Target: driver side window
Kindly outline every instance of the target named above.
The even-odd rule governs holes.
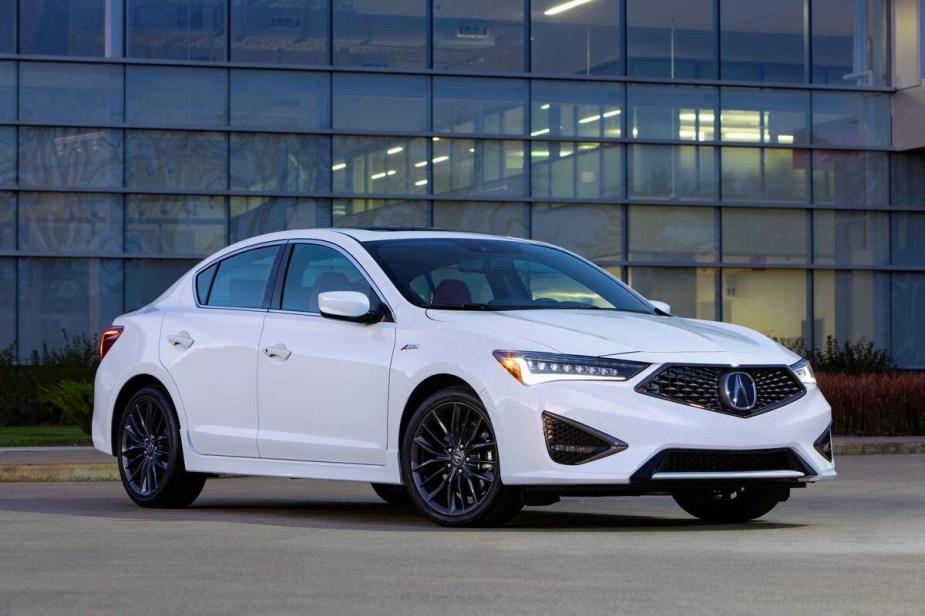
[[[321,293],[332,291],[357,291],[370,297],[370,305],[375,306],[379,300],[364,276],[348,258],[339,252],[329,247],[316,244],[296,244],[293,249],[287,269],[283,290],[281,309],[300,312],[318,313],[318,298]]]

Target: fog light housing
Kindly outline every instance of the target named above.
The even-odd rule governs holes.
[[[824,432],[818,437],[814,443],[814,447],[817,452],[829,462],[833,462],[833,449],[831,433],[832,425],[831,422]]]
[[[578,422],[544,411],[542,415],[544,432],[548,454],[555,463],[566,465],[576,465],[586,463],[606,457],[627,449],[627,443]]]

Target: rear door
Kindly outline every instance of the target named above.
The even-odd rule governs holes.
[[[179,306],[167,314],[161,327],[160,358],[177,385],[187,415],[189,438],[196,451],[202,454],[242,457],[257,457],[257,371],[258,347],[268,305],[270,285],[283,244],[274,244],[246,250],[228,257],[198,274],[195,305]]]
[[[258,437],[260,455],[264,458],[381,465],[385,463],[389,374],[396,334],[394,322],[366,324],[334,320],[320,316],[318,309],[318,296],[325,291],[356,291],[368,294],[372,306],[381,301],[364,274],[348,256],[335,247],[319,243],[295,243],[284,267],[284,278],[278,306],[267,314],[260,344],[261,352],[258,361],[259,432]]]

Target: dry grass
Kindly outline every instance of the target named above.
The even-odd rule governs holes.
[[[856,375],[842,374],[818,374],[818,385],[832,407],[834,422],[833,431],[837,434],[846,434],[872,436],[925,435],[925,373],[893,373]]]

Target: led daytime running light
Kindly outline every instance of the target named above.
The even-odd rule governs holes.
[[[814,384],[817,382],[812,368],[808,360],[804,359],[790,366],[791,369],[801,382],[807,384]]]
[[[634,376],[647,367],[645,363],[586,356],[510,351],[495,351],[494,355],[510,374],[523,384],[529,385],[558,380],[607,380],[624,381]]]

